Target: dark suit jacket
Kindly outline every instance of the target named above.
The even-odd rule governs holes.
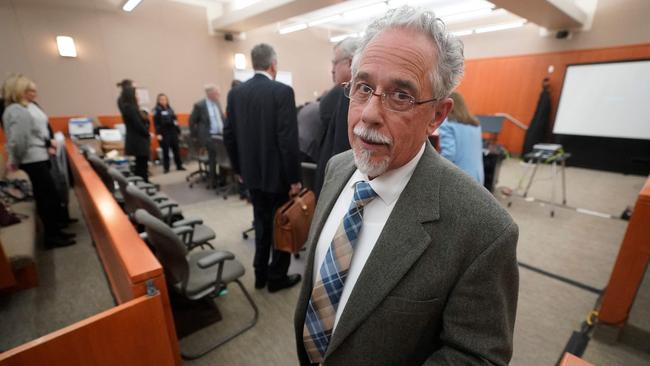
[[[347,120],[349,104],[349,99],[345,97],[341,86],[336,86],[322,99],[320,107],[320,115],[322,123],[327,126],[321,142],[319,158],[315,179],[315,194],[319,194],[324,180],[325,170],[327,163],[331,157],[342,152],[350,149],[350,145],[348,135],[348,125]]]
[[[288,193],[289,185],[300,181],[300,156],[298,144],[298,134],[294,93],[292,88],[284,84],[272,80],[261,74],[256,74],[253,78],[231,90],[228,95],[227,120],[224,130],[224,138],[234,171],[242,176],[246,187],[272,193]]]
[[[138,107],[134,105],[119,103],[118,107],[119,107],[126,129],[125,144],[125,155],[138,156],[149,156],[150,152],[150,143],[149,120],[142,115]]]
[[[191,137],[197,141],[200,146],[205,147],[210,140],[210,129],[211,125],[206,100],[205,98],[194,104],[192,111],[189,118],[189,124]],[[216,102],[224,127],[226,119],[221,106],[219,102]]]
[[[518,290],[518,271],[516,259],[517,226],[489,193],[464,173],[439,156],[428,143],[425,152],[415,169],[411,179],[401,194],[376,244],[363,269],[344,309],[325,356],[324,365],[506,365],[510,361]],[[312,290],[315,247],[325,222],[344,185],[356,169],[350,151],[334,156],[328,165],[325,183],[318,202],[307,244],[309,248],[305,274],[295,316],[295,327],[298,355],[302,365],[309,365],[302,338],[306,309]]]

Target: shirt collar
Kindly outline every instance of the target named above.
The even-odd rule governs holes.
[[[261,74],[265,76],[271,80],[273,80],[273,78],[268,72],[260,70],[255,71],[255,74]]]
[[[419,151],[409,162],[398,168],[386,172],[370,181],[368,176],[357,169],[354,174],[351,180],[353,189],[355,183],[361,180],[369,181],[369,184],[383,202],[387,205],[392,204],[399,196],[409,181],[418,163],[424,152],[426,144],[423,143]]]

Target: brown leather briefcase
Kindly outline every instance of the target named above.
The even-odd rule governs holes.
[[[274,230],[275,246],[277,250],[293,253],[299,252],[306,242],[315,208],[315,194],[310,190],[304,188],[293,198],[278,209],[275,214],[274,223]]]

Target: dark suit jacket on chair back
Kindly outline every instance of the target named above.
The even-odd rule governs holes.
[[[293,89],[289,86],[272,80],[261,74],[256,74],[253,78],[231,90],[228,95],[227,118],[224,130],[224,137],[235,173],[240,174],[248,188],[273,193],[288,193],[290,183],[300,182],[300,159],[295,102]]]

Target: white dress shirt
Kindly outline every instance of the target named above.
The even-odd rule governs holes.
[[[367,181],[378,196],[364,207],[363,218],[363,224],[356,245],[337,311],[334,324],[335,329],[351,293],[361,272],[375,245],[377,240],[399,197],[411,177],[416,166],[424,152],[425,144],[424,143],[416,156],[403,166],[385,173],[369,181],[368,176],[356,170],[344,187],[331,211],[323,228],[316,247],[314,265],[314,274],[311,280],[315,282],[332,240],[346,213],[353,199],[354,191],[354,184],[359,181]]]
[[[206,105],[208,112],[210,123],[210,129],[209,131],[211,135],[222,134],[223,128],[223,122],[221,119],[221,115],[218,104],[208,98],[206,98]]]

